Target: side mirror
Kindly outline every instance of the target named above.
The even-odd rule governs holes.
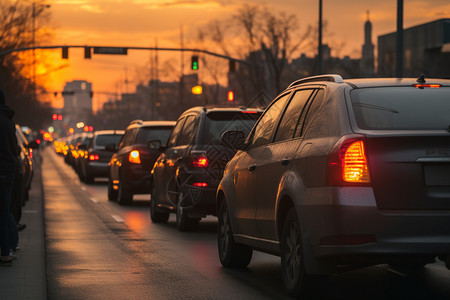
[[[161,148],[161,141],[159,140],[151,140],[149,141],[148,141],[147,145],[149,149],[154,150],[160,150]]]
[[[235,150],[241,150],[245,149],[246,146],[245,141],[245,133],[242,131],[227,131],[223,133],[221,137],[222,143],[225,146]]]
[[[39,144],[35,141],[32,141],[28,143],[28,148],[34,149],[38,149],[39,148]]]
[[[116,146],[116,144],[115,143],[112,143],[105,145],[105,150],[113,152],[117,151]]]

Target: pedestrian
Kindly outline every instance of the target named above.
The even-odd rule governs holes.
[[[15,125],[13,119],[14,111],[6,105],[4,93],[0,89],[0,245],[1,251],[0,262],[0,266],[12,266],[12,260],[11,251],[17,247],[18,239],[17,225],[11,212],[10,207],[12,199],[12,191],[16,167],[18,163],[17,158],[17,143],[15,131]]]

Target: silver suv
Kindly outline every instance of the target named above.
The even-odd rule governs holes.
[[[399,267],[420,268],[440,257],[450,267],[450,80],[432,79],[360,79],[344,80],[338,75],[323,75],[295,81],[271,103],[244,142],[237,133],[223,135],[224,141],[240,149],[227,165],[217,192],[217,201],[219,225],[218,244],[220,260],[225,267],[246,267],[249,263],[254,249],[281,256],[282,275],[286,287],[291,295],[298,296],[307,291],[312,275],[329,274],[338,271],[338,266],[356,267],[384,263]]]

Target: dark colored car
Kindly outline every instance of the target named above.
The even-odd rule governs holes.
[[[153,187],[151,197],[151,218],[153,222],[167,222],[170,212],[176,213],[177,219],[177,226],[180,231],[191,230],[204,217],[208,215],[216,215],[215,194],[225,166],[231,157],[235,154],[234,150],[222,144],[220,135],[229,130],[240,130],[248,134],[263,110],[240,108],[215,108],[195,107],[186,111],[180,116],[174,129],[169,138],[167,147],[162,155],[158,159],[153,168]]]
[[[151,174],[150,172],[155,161],[161,153],[159,146],[165,146],[168,137],[173,128],[175,122],[171,121],[147,121],[135,120],[128,126],[115,154],[111,158],[109,165],[108,199],[112,201],[117,201],[121,204],[127,204],[131,203],[134,194],[150,194],[151,188]],[[158,149],[149,146],[149,142],[157,142]],[[108,148],[114,150],[114,146]]]
[[[22,215],[22,208],[25,203],[28,199],[29,195],[29,191],[31,188],[31,183],[33,175],[33,161],[31,155],[31,149],[37,149],[38,145],[34,141],[29,143],[21,130],[20,126],[16,124],[16,136],[18,145],[17,146],[19,162],[19,169],[15,173],[12,195],[11,211],[15,219],[16,223],[19,223]]]
[[[76,153],[74,157],[74,168],[80,179],[81,180],[82,180],[81,171],[81,161],[87,154],[88,156],[88,147],[94,136],[94,133],[90,132],[85,132],[80,135],[80,138],[75,147]]]
[[[93,183],[96,177],[108,177],[109,169],[108,164],[114,152],[105,149],[105,145],[112,144],[117,145],[125,132],[122,130],[101,130],[95,132],[92,138],[87,145],[82,145],[80,150],[85,150],[84,156],[79,159],[79,176],[81,180],[86,183]]]
[[[440,257],[450,268],[450,80],[428,79],[359,79],[343,80],[338,74],[303,79],[293,83],[272,102],[243,144],[240,150],[228,164],[217,192],[218,220],[218,244],[220,260],[225,267],[245,267],[250,262],[253,249],[280,255],[284,284],[291,294],[297,296],[307,291],[313,275],[335,273],[339,266],[358,267],[382,263],[388,263],[395,267],[420,268]]]

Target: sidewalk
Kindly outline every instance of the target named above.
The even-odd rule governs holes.
[[[22,300],[47,299],[45,264],[44,237],[44,220],[43,216],[44,210],[40,163],[34,163],[34,174],[29,199],[23,209],[21,223],[28,225],[23,231],[19,232],[19,246],[22,248],[16,252],[18,259],[13,261],[13,267],[0,267],[0,300]]]

